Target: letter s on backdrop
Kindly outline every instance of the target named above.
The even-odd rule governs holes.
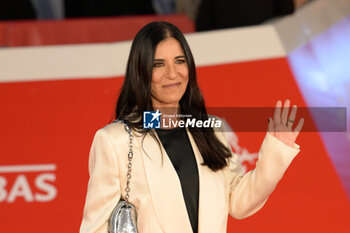
[[[51,173],[46,173],[39,175],[35,180],[35,186],[42,191],[46,192],[46,194],[44,194],[36,193],[35,196],[36,201],[41,202],[47,202],[52,200],[56,197],[57,193],[56,187],[53,185],[49,183],[46,183],[46,181],[50,181],[53,182],[57,179],[56,178],[55,174]]]

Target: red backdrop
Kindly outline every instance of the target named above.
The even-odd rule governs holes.
[[[27,164],[55,164],[57,169],[47,172],[0,172],[0,212],[1,232],[77,232],[80,226],[88,179],[88,154],[94,133],[112,119],[116,99],[123,79],[119,77],[106,79],[102,78],[79,80],[9,83],[0,83],[0,112],[1,116],[0,147],[0,165]],[[331,164],[318,133],[302,133],[297,142],[301,147],[301,151],[290,167],[263,209],[255,215],[243,220],[229,220],[228,232],[250,233],[255,232],[348,232],[350,215],[349,203],[334,169]],[[274,105],[277,99],[290,99],[299,106],[306,106],[295,82],[285,58],[281,58],[198,68],[199,83],[208,106],[212,107],[223,106],[227,107],[238,106],[265,107]],[[249,133],[237,132],[240,145],[247,148],[252,152],[257,152],[263,139],[264,133]],[[38,195],[46,196],[51,192],[34,182],[44,174],[52,174],[50,179],[43,180],[46,186],[56,190],[57,194],[50,201],[40,202]],[[14,202],[8,202],[10,194]],[[31,194],[33,199],[28,201]]]

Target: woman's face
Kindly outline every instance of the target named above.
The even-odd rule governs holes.
[[[186,90],[188,82],[188,67],[185,55],[179,42],[175,39],[170,37],[160,42],[157,46],[155,52],[153,63],[153,68],[151,88],[151,96],[152,104],[154,108],[163,108],[161,107],[178,108],[179,106],[179,102]]]

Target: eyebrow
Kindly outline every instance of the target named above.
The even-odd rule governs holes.
[[[185,58],[185,56],[183,55],[179,55],[181,56],[176,56],[175,59],[181,58]]]
[[[181,56],[176,56],[175,59],[184,58],[186,57],[183,55],[179,55]],[[153,59],[153,61],[165,61],[165,59]]]

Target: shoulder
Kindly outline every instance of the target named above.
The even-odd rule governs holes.
[[[128,140],[129,136],[127,132],[124,127],[124,125],[120,122],[115,122],[111,123],[96,131],[95,137],[99,137],[98,136],[107,138],[113,142]]]
[[[121,122],[117,122],[115,121],[107,125],[100,129],[98,130],[101,131],[102,131],[108,134],[119,134],[123,132],[125,132],[124,126],[123,126]]]

